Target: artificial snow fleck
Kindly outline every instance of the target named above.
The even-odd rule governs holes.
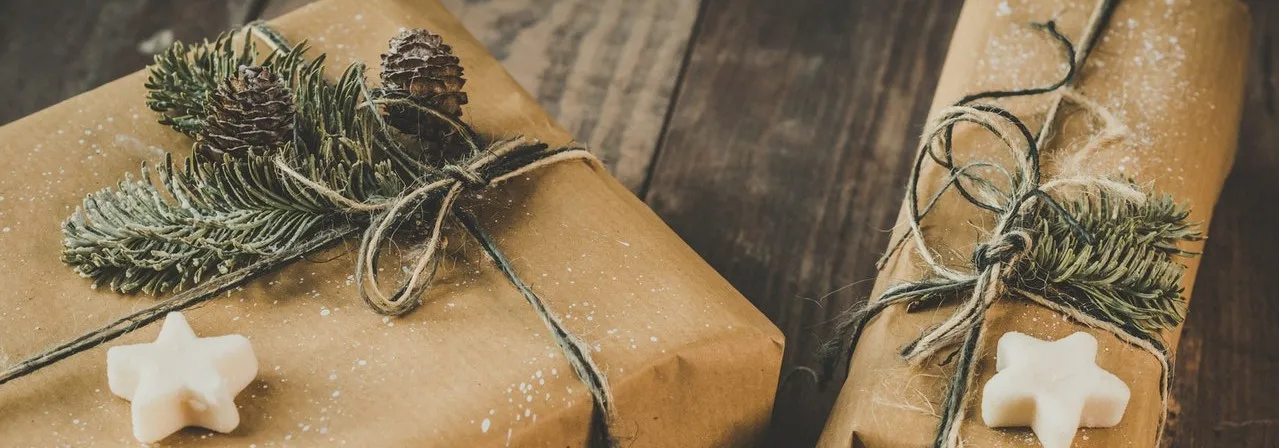
[[[1007,1],[1003,1],[997,5],[996,16],[1002,17],[1010,15],[1012,12],[1010,7]]]

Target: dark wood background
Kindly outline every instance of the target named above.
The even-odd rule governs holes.
[[[923,123],[961,0],[444,0],[447,4],[561,123],[602,153],[617,175],[787,334],[786,369],[812,364],[814,347],[827,336],[829,319],[870,292],[874,260],[884,247],[899,205],[909,151]],[[1279,446],[1279,195],[1279,70],[1272,65],[1279,54],[1279,3],[1252,0],[1253,50],[1238,159],[1218,207],[1177,362],[1174,419],[1168,439],[1173,446],[1235,447]],[[270,18],[306,4],[309,0],[0,0],[0,125],[145,66],[151,51],[173,38],[194,41],[255,18]],[[809,446],[821,429],[835,390],[818,390],[809,382],[795,380],[778,392],[772,445]]]

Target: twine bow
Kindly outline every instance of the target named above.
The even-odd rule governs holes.
[[[910,310],[939,305],[941,301],[957,295],[967,295],[946,320],[927,330],[900,350],[900,356],[915,368],[941,351],[959,346],[942,363],[958,362],[947,392],[934,447],[959,447],[959,429],[964,418],[966,394],[975,378],[976,356],[988,308],[999,298],[1010,292],[1065,315],[1090,327],[1102,329],[1153,354],[1162,365],[1161,395],[1166,405],[1170,375],[1169,354],[1158,336],[1142,328],[1100,319],[1081,309],[1081,305],[1056,298],[1051,299],[1017,286],[1017,265],[1036,245],[1034,229],[1045,213],[1053,213],[1075,230],[1079,241],[1092,245],[1092,235],[1049,193],[1065,186],[1080,186],[1138,202],[1146,200],[1146,195],[1129,184],[1098,177],[1061,178],[1043,182],[1040,170],[1040,152],[1048,140],[1062,102],[1071,102],[1100,119],[1105,127],[1075,157],[1082,157],[1125,136],[1127,130],[1103,107],[1070,88],[1111,14],[1117,1],[1101,0],[1087,23],[1079,50],[1050,23],[1033,25],[1051,34],[1067,55],[1068,71],[1059,81],[1043,88],[975,93],[963,98],[932,119],[917,149],[906,193],[908,229],[877,264],[880,268],[909,241],[933,275],[928,279],[892,286],[862,308],[851,311],[838,329],[832,352],[847,341],[842,360],[850,359],[862,330],[870,319],[893,305],[906,304]],[[939,260],[927,243],[921,223],[946,192],[955,191],[967,202],[998,217],[986,240],[976,245],[971,257],[972,273],[954,269]],[[955,162],[952,145],[955,126],[962,123],[972,124],[996,137],[1012,156],[1013,169],[989,161]],[[1052,93],[1053,99],[1040,132],[1035,136],[1021,119],[1004,108],[978,101]],[[941,186],[921,205],[919,192],[923,167],[930,160],[946,170]],[[1166,415],[1160,419],[1158,432],[1162,435]],[[827,358],[828,372],[836,359]],[[995,173],[984,178],[980,173]]]
[[[478,191],[549,165],[568,160],[596,160],[587,149],[576,147],[551,148],[544,143],[520,137],[495,142],[483,150],[474,150],[471,156],[462,161],[431,169],[400,196],[367,201],[356,201],[298,172],[283,157],[274,160],[278,169],[314,191],[344,205],[350,213],[370,215],[370,223],[363,235],[358,253],[355,279],[362,298],[376,312],[388,315],[403,315],[420,304],[420,298],[429,287],[441,254],[443,224],[454,211],[456,202],[465,192]],[[422,219],[430,225],[422,253],[408,270],[408,277],[388,295],[384,293],[378,280],[378,259],[394,230],[408,221]],[[426,203],[431,209],[423,214],[416,211]]]
[[[410,312],[421,304],[421,298],[431,286],[435,271],[443,252],[443,226],[448,217],[455,217],[477,241],[509,281],[516,287],[549,329],[573,370],[592,395],[591,445],[598,447],[614,446],[617,442],[611,433],[612,397],[605,375],[591,358],[589,345],[567,330],[561,321],[519,277],[510,263],[472,215],[456,206],[458,199],[468,192],[479,192],[497,184],[559,162],[571,160],[597,161],[593,154],[584,148],[572,146],[553,148],[542,142],[522,137],[499,140],[480,150],[470,128],[432,109],[402,100],[381,100],[368,103],[373,105],[394,103],[415,108],[433,115],[453,127],[459,140],[470,149],[470,156],[458,162],[447,163],[439,167],[417,166],[426,172],[399,196],[366,201],[357,201],[298,172],[281,156],[274,161],[278,169],[312,190],[341,204],[352,214],[366,214],[371,218],[361,240],[354,275],[361,297],[377,313],[396,316]],[[421,253],[408,269],[407,276],[389,295],[384,293],[378,280],[380,256],[395,229],[419,218],[431,224]],[[417,211],[424,206],[429,207],[425,213]]]
[[[455,206],[458,199],[468,192],[480,192],[492,186],[559,162],[577,160],[599,163],[598,159],[585,148],[574,146],[552,147],[542,142],[521,136],[494,141],[482,149],[473,130],[453,117],[405,98],[386,96],[375,99],[366,88],[362,93],[367,101],[359,106],[370,111],[388,144],[384,149],[389,157],[422,173],[414,183],[397,196],[366,201],[357,201],[300,173],[282,155],[274,160],[275,167],[311,190],[344,206],[349,213],[370,216],[362,237],[354,275],[361,297],[368,306],[380,314],[395,316],[406,314],[421,304],[421,299],[430,287],[443,252],[443,224],[450,217],[456,218],[476,241],[507,279],[522,295],[548,328],[571,367],[590,393],[593,402],[589,441],[592,447],[610,447],[618,444],[610,427],[613,417],[611,390],[605,374],[590,356],[590,346],[568,330],[537,294],[517,275],[511,263],[470,213]],[[454,132],[447,138],[464,147],[469,155],[458,161],[449,161],[438,167],[422,163],[400,150],[378,108],[391,105],[411,109],[431,117],[448,126]],[[419,219],[430,223],[430,229],[420,255],[408,270],[408,277],[387,296],[378,282],[380,256],[394,230]],[[264,23],[255,21],[248,29],[276,50],[289,47],[286,40]],[[417,212],[424,205],[430,208],[425,212]]]

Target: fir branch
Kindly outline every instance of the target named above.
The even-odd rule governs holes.
[[[269,157],[258,156],[222,163],[199,163],[193,158],[177,168],[171,156],[155,170],[160,182],[152,180],[152,170],[144,165],[139,180],[128,177],[117,186],[89,195],[65,223],[63,260],[82,275],[119,292],[157,294],[193,285],[210,276],[224,274],[290,247],[316,231],[350,219],[332,199],[315,193],[277,170]],[[322,179],[349,198],[362,200],[404,187],[387,164],[372,165],[367,163],[337,164],[325,167],[311,156],[294,155],[297,165],[311,177]]]
[[[64,261],[84,276],[121,293],[144,292],[154,294],[185,288],[211,276],[225,274],[290,247],[319,229],[364,217],[348,216],[341,205],[280,172],[273,161],[279,155],[304,174],[355,202],[391,196],[406,189],[409,180],[423,173],[401,161],[406,158],[390,138],[377,134],[378,110],[359,106],[368,99],[363,64],[351,64],[333,84],[324,78],[324,54],[307,61],[305,43],[272,51],[260,64],[271,69],[294,94],[296,110],[291,141],[263,154],[240,158],[191,157],[179,168],[170,156],[157,170],[159,184],[150,179],[153,170],[144,165],[140,180],[127,178],[115,188],[91,194],[64,224]],[[211,42],[190,46],[178,44],[156,57],[148,83],[148,105],[161,113],[161,122],[196,138],[205,134],[211,93],[237,75],[238,68],[259,59],[251,38],[239,46],[232,45],[234,34],[226,33]],[[389,147],[401,157],[387,156]]]
[[[1041,211],[1035,225],[1035,244],[1011,278],[1018,279],[1018,288],[1045,292],[1051,297],[1104,321],[1150,334],[1179,325],[1184,317],[1186,303],[1181,282],[1185,268],[1176,258],[1195,255],[1180,248],[1183,243],[1201,240],[1202,235],[1196,226],[1186,222],[1189,213],[1187,207],[1177,204],[1167,195],[1153,196],[1143,201],[1132,201],[1102,190],[1097,193],[1063,204],[1065,211],[1094,239],[1092,245],[1079,238],[1078,230],[1059,212]]]
[[[360,109],[359,105],[365,101],[363,93],[366,80],[364,76],[365,67],[361,64],[351,64],[335,82],[331,84],[325,80],[321,64],[325,56],[321,55],[314,63],[293,72],[289,80],[297,98],[298,118],[296,143],[311,155],[321,156],[323,160],[347,163],[374,160],[377,146],[373,124],[376,119],[372,111]]]

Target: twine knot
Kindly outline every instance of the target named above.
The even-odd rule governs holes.
[[[569,160],[595,160],[585,148],[570,146],[552,148],[538,140],[517,137],[494,142],[482,149],[474,145],[473,137],[467,139],[472,155],[464,160],[430,169],[412,189],[406,189],[397,196],[375,200],[361,201],[346,197],[344,193],[299,172],[282,155],[275,160],[276,168],[304,187],[327,198],[351,213],[366,213],[371,219],[360,244],[355,277],[357,288],[365,302],[378,313],[389,315],[403,315],[420,304],[420,297],[430,285],[441,254],[442,228],[459,197],[467,190],[480,190],[509,179],[558,162]],[[379,286],[377,261],[393,230],[411,219],[422,221],[427,228],[424,250],[406,271],[407,276],[390,295],[385,294]],[[431,211],[415,212],[420,204],[431,202]],[[461,132],[465,130],[462,125],[449,121]]]
[[[972,262],[977,271],[984,271],[995,263],[1009,263],[1029,249],[1032,243],[1032,237],[1025,230],[1015,230],[1003,234],[991,241],[977,245],[972,255]]]
[[[449,164],[442,167],[442,172],[457,181],[461,183],[468,189],[482,189],[488,186],[491,181],[478,173],[477,171],[467,166],[453,164]]]

